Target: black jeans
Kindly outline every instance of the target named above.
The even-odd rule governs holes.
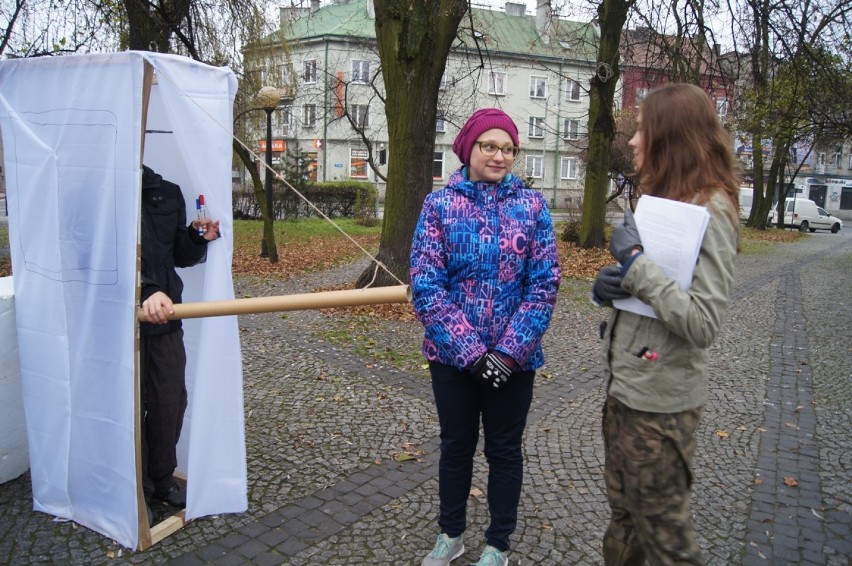
[[[484,450],[488,465],[487,497],[491,522],[485,533],[487,543],[503,551],[509,549],[509,537],[516,528],[518,506],[523,478],[523,463],[522,440],[533,391],[534,371],[514,373],[503,387],[496,391],[465,372],[452,367],[432,362],[430,366],[433,390],[440,423],[441,453],[439,464],[439,488],[440,510],[439,524],[441,531],[451,537],[459,536],[466,528],[466,505],[472,482],[473,460],[479,436],[481,417],[484,434]]]
[[[143,491],[148,502],[155,490],[161,493],[171,485],[173,473],[177,465],[176,448],[180,435],[187,403],[187,393],[185,385],[186,356],[183,340],[183,330],[179,329],[162,335],[142,336],[140,340],[140,369],[142,416],[142,455]]]

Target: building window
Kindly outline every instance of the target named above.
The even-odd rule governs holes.
[[[507,74],[504,72],[489,72],[489,94],[505,95],[506,93]]]
[[[833,166],[840,169],[842,161],[842,145],[837,145],[835,149]]]
[[[370,62],[363,60],[351,60],[351,83],[370,83]]]
[[[573,157],[562,157],[561,162],[561,179],[577,179],[577,158]]]
[[[535,155],[527,155],[525,162],[525,173],[527,177],[536,178],[543,178],[543,156]]]
[[[570,79],[566,79],[566,101],[579,102],[581,94],[580,83],[577,81]]]
[[[305,167],[306,171],[307,180],[317,181],[317,175],[318,165],[316,152],[302,152],[302,160],[301,164]]]
[[[349,107],[349,114],[356,126],[362,129],[366,129],[369,128],[369,105],[359,104],[351,104]]]
[[[824,152],[819,152],[817,158],[817,163],[818,165],[822,165],[824,166],[826,162],[826,153]]]
[[[442,180],[444,176],[444,152],[440,151],[435,151],[433,154],[433,165],[432,172],[433,180]]]
[[[438,109],[436,120],[436,132],[441,133],[446,132],[446,116],[442,109]]]
[[[852,169],[852,154],[850,154],[848,165],[847,169]]]
[[[578,119],[565,119],[564,123],[563,134],[563,139],[568,140],[575,140],[579,139],[579,131],[580,123]]]
[[[536,76],[530,76],[530,98],[538,98],[542,99],[547,97],[547,81],[546,77]]]
[[[317,108],[315,104],[304,104],[303,121],[303,128],[315,128],[316,124],[317,117],[316,113]]]
[[[256,84],[261,85],[266,84],[266,73],[265,69],[254,69],[248,71],[248,79]]]
[[[728,102],[727,98],[723,97],[716,98],[716,111],[721,121],[725,121],[727,115],[728,107]],[[644,95],[647,96],[647,93]]]
[[[292,108],[288,102],[281,101],[278,106],[278,110],[277,114],[278,120],[278,128],[282,135],[287,136],[291,134],[291,130],[293,117]]]
[[[287,64],[279,65],[280,85],[289,85],[291,79],[290,66]]]
[[[638,107],[644,99],[648,96],[649,92],[649,88],[637,88],[636,93],[635,106]]]
[[[316,60],[305,60],[304,63],[303,79],[305,83],[317,83],[317,64]]]
[[[530,116],[528,124],[528,138],[544,138],[544,131],[545,123],[543,117],[538,117]]]
[[[350,149],[350,177],[355,178],[367,178],[367,162],[368,154],[367,150],[357,149]]]

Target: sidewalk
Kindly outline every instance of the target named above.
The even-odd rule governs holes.
[[[129,551],[86,529],[33,511],[28,474],[0,486],[0,563],[17,565],[42,563],[85,564],[417,565],[436,537],[438,429],[428,376],[416,354],[422,334],[419,324],[333,319],[317,311],[241,316],[250,506],[245,514],[200,518],[144,552]],[[739,256],[735,289],[723,333],[711,352],[711,390],[696,457],[693,512],[705,558],[710,565],[847,564],[852,553],[852,347],[852,229],[836,234],[811,233],[799,243],[773,246],[765,253]],[[592,307],[586,297],[590,283],[565,280],[545,347],[547,364],[539,373],[525,441],[527,464],[518,525],[510,555],[513,565],[600,565],[600,542],[608,517],[602,477],[603,455],[599,424],[603,390],[596,328],[606,313]],[[237,283],[237,296],[289,294],[354,280],[363,264],[272,284]],[[466,554],[454,564],[473,562],[479,554],[488,511],[483,495],[470,497]],[[333,329],[350,331],[368,326],[372,344],[331,342]],[[473,486],[485,492],[485,460],[478,454]],[[368,352],[396,356],[398,368],[363,355]],[[397,463],[392,457],[405,450],[418,459]],[[796,479],[797,487],[786,486],[785,478]]]

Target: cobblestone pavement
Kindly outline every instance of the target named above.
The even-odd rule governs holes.
[[[418,355],[421,329],[417,322],[388,322],[310,311],[241,317],[250,507],[244,514],[200,518],[144,552],[132,552],[87,529],[32,511],[29,474],[0,486],[0,564],[194,564],[317,565],[418,564],[436,537],[438,428],[427,374]],[[712,348],[710,401],[699,433],[693,511],[708,565],[820,564],[849,565],[852,552],[852,235],[849,230],[836,234],[811,234],[798,243],[777,245],[740,256],[732,304],[722,336]],[[597,328],[605,314],[587,301],[589,282],[565,280],[545,347],[547,365],[539,372],[525,443],[527,463],[519,526],[513,538],[512,565],[601,564],[600,543],[608,517],[603,485],[599,418],[603,395]],[[353,281],[363,263],[284,282],[237,281],[237,296],[289,294]],[[483,495],[471,495],[469,507],[468,551],[457,564],[477,559],[488,514]],[[478,453],[473,486],[486,490],[484,458]],[[397,463],[395,454],[412,453],[417,459]]]

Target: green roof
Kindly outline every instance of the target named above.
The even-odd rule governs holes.
[[[284,39],[290,42],[304,41],[331,36],[375,40],[375,25],[374,20],[368,18],[366,3],[373,0],[353,0],[349,2],[324,6],[307,16],[301,17],[290,24],[286,29],[282,29],[272,34],[267,40],[273,41],[280,40],[282,35]]]
[[[535,16],[516,16],[507,14],[501,10],[476,9],[471,10],[475,33],[483,49],[507,55],[528,56],[579,61],[596,61],[599,32],[592,24],[554,18],[548,31],[548,43],[537,33]],[[323,6],[308,16],[303,16],[267,37],[265,42],[278,42],[282,40],[295,43],[330,37],[336,37],[342,39],[375,41],[375,22],[367,15],[367,2],[373,0],[352,0],[348,2]],[[453,49],[476,49],[476,44],[470,29],[470,21],[466,16],[460,24],[459,39]]]

